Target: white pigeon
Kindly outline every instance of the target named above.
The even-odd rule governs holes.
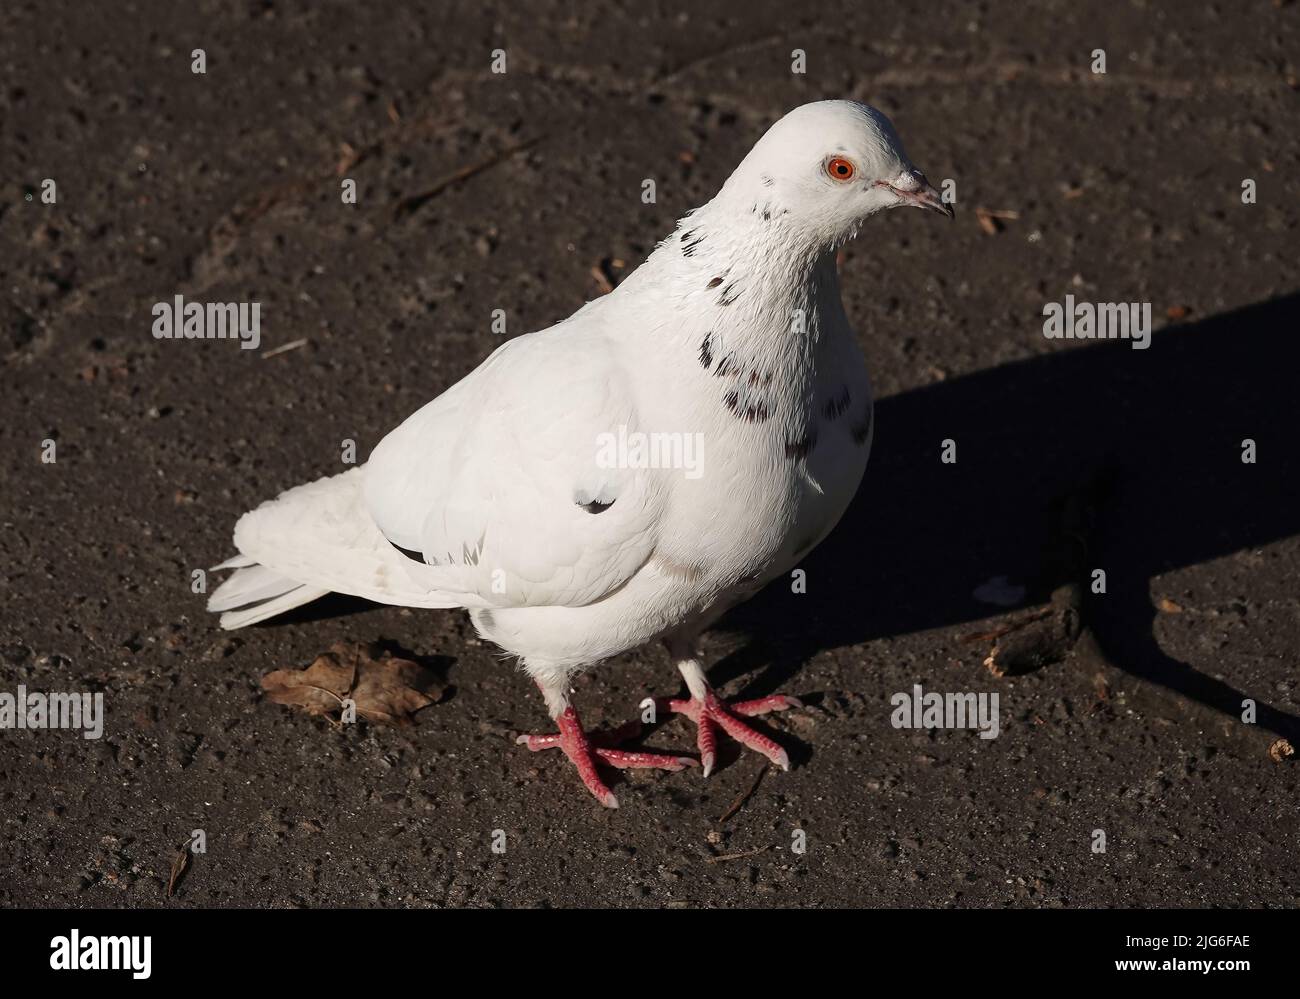
[[[728,705],[715,695],[700,664],[696,637],[719,616],[795,566],[836,524],[860,485],[873,435],[873,400],[866,367],[841,303],[835,253],[871,215],[907,204],[953,216],[952,209],[911,163],[887,117],[860,102],[824,101],[796,108],[769,129],[709,203],[689,215],[620,286],[551,328],[506,341],[469,375],[409,417],[380,442],[365,465],[288,490],[238,519],[233,536],[239,555],[218,567],[236,569],[208,601],[227,629],[253,624],[335,591],[389,604],[427,608],[467,608],[480,635],[515,656],[539,686],[559,734],[519,737],[531,750],[560,747],[601,804],[618,807],[595,764],[680,770],[695,759],[620,750],[585,733],[569,698],[575,673],[654,639],[664,641],[691,694],[667,705],[695,721],[705,776],[714,766],[717,728],[788,770],[787,752],[740,719],[800,705],[784,695]]]

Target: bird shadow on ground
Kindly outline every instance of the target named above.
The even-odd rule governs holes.
[[[293,624],[305,624],[345,616],[362,611],[382,606],[366,599],[344,594],[330,593],[318,599],[270,619],[259,623],[256,627],[277,627]]]
[[[1105,467],[1114,478],[1095,525],[1088,559],[1107,573],[1107,593],[1088,597],[1091,628],[1110,662],[1133,676],[1239,720],[1247,695],[1258,701],[1258,725],[1298,743],[1300,719],[1166,654],[1156,640],[1151,578],[1300,533],[1300,458],[1295,384],[1300,293],[1190,323],[1175,324],[1155,333],[1148,349],[1136,351],[1128,341],[1102,341],[910,390],[877,402],[874,450],[858,497],[835,532],[806,560],[807,594],[776,583],[725,618],[722,627],[742,629],[750,640],[710,670],[717,686],[763,667],[738,695],[752,698],[784,686],[813,654],[885,636],[951,626],[993,615],[995,609],[975,601],[971,591],[995,575],[1028,583],[1027,603],[1047,600],[1039,585],[1055,503]],[[1214,594],[1213,607],[1223,613],[1245,613],[1242,592]],[[957,462],[940,462],[941,440],[956,441]],[[1258,463],[1243,463],[1243,440],[1257,442]]]

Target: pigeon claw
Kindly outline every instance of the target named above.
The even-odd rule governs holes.
[[[790,768],[788,753],[771,738],[745,724],[740,719],[803,706],[801,701],[791,696],[777,695],[726,705],[710,689],[703,698],[673,699],[666,703],[670,711],[688,716],[697,726],[697,743],[703,767],[703,776],[708,777],[713,771],[716,761],[716,741],[718,728],[744,746],[758,752],[784,771]]]
[[[641,726],[638,722],[628,723],[611,732],[586,734],[574,709],[570,705],[557,719],[559,732],[545,735],[518,735],[516,742],[534,752],[559,747],[575,766],[585,786],[602,805],[609,808],[619,808],[618,799],[600,778],[596,768],[597,760],[618,769],[660,769],[676,772],[698,764],[693,758],[612,748],[619,743],[639,735]]]

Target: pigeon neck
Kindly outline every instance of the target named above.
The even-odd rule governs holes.
[[[841,302],[833,248],[802,237],[796,228],[774,214],[764,219],[762,210],[740,213],[719,198],[681,220],[677,231],[662,242],[649,261],[618,288],[619,305],[631,310],[628,321],[618,328],[643,331],[646,298],[658,300],[663,318],[651,327],[654,346],[649,363],[660,363],[677,378],[686,370],[694,374],[681,382],[681,391],[695,396],[706,409],[797,441],[814,424],[818,386],[856,348]]]
[[[797,225],[786,209],[742,199],[724,189],[717,198],[679,222],[677,231],[662,244],[656,254],[673,287],[685,289],[687,301],[715,327],[725,328],[734,345],[752,353],[800,353],[800,345],[811,345],[844,326],[834,246]]]

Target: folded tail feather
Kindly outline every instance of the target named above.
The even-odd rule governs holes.
[[[334,591],[401,606],[454,608],[478,603],[474,596],[425,588],[415,581],[408,558],[393,547],[370,518],[361,497],[361,468],[357,468],[291,489],[242,516],[235,527],[235,543],[240,553],[213,568],[236,570],[210,595],[208,610],[221,613],[222,628],[233,629],[254,624],[303,605]]]
[[[225,612],[280,596],[302,585],[299,581],[286,578],[261,565],[254,563],[245,567],[240,567],[211,594],[207,606],[208,611]]]
[[[328,594],[329,590],[312,588],[304,585],[295,584],[293,588],[275,597],[246,608],[221,613],[220,623],[223,629],[233,630],[260,622],[311,602]]]

